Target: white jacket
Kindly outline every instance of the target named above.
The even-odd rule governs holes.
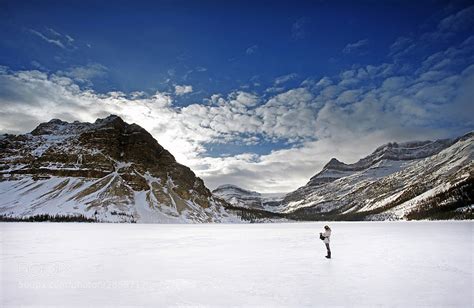
[[[324,230],[326,231],[321,234],[325,237],[324,242],[324,243],[328,243],[330,242],[331,230]]]

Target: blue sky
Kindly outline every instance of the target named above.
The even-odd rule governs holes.
[[[389,46],[401,35],[420,32],[424,23],[430,23],[430,18],[448,8],[441,2],[420,2],[416,5],[410,2],[365,1],[355,6],[349,1],[336,3],[311,1],[295,2],[249,1],[151,1],[147,3],[119,1],[113,4],[103,1],[42,1],[40,6],[37,1],[2,1],[2,55],[0,60],[13,69],[35,69],[35,62],[50,71],[66,70],[70,67],[98,63],[108,68],[107,77],[96,81],[94,89],[98,91],[145,91],[168,90],[166,80],[177,83],[191,83],[200,93],[199,98],[219,92],[226,92],[248,85],[252,90],[260,92],[271,85],[280,75],[297,74],[295,82],[311,76],[316,78],[336,74],[351,65],[381,63],[386,59]],[[38,32],[53,41],[61,42],[64,48],[39,37]],[[73,43],[55,33],[72,37]],[[348,44],[355,46],[343,51]]]
[[[183,163],[194,169],[211,188],[221,184],[230,183],[265,192],[289,191],[303,184],[333,156],[348,162],[354,162],[384,142],[451,137],[473,130],[471,95],[474,87],[474,7],[467,1],[135,1],[98,2],[85,1],[0,1],[0,133],[22,133],[54,117],[70,120],[92,121],[109,113],[115,113],[146,128]]]

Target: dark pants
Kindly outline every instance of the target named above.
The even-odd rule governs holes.
[[[325,245],[327,249],[327,256],[330,257],[331,257],[331,252],[330,248],[329,243],[325,243]]]

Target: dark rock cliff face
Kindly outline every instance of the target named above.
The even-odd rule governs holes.
[[[175,189],[176,193],[185,200],[190,198],[189,190],[194,190],[198,192],[200,197],[195,200],[203,207],[208,207],[209,203],[207,199],[211,197],[211,193],[205,186],[202,180],[195,175],[191,169],[176,162],[172,154],[165,149],[143,128],[135,124],[128,124],[118,117],[111,116],[111,117],[96,121],[97,129],[89,130],[81,134],[79,140],[81,145],[85,147],[99,149],[104,154],[117,161],[124,161],[136,164],[134,169],[140,173],[127,176],[127,182],[137,190],[146,190],[148,186],[144,178],[139,175],[148,171],[166,183],[168,176],[179,184]]]
[[[127,124],[119,117],[112,115],[104,119],[99,119],[94,123],[66,122],[56,119],[41,124],[29,134],[16,136],[4,134],[0,140],[0,182],[19,182],[16,184],[18,194],[31,194],[31,200],[40,204],[33,210],[27,208],[18,212],[14,201],[0,203],[0,213],[16,215],[47,214],[60,214],[76,207],[77,213],[88,215],[90,210],[101,213],[104,221],[117,219],[110,219],[110,212],[122,213],[123,220],[154,222],[179,220],[193,222],[220,221],[228,216],[223,207],[224,203],[213,198],[211,193],[191,169],[176,162],[172,154],[165,149],[144,129],[136,124]],[[34,195],[34,190],[27,193],[26,187],[31,184],[28,180],[41,180],[39,184],[47,186],[47,180],[56,181],[58,177],[68,181],[63,186],[53,187],[59,193],[46,198]],[[58,212],[41,213],[41,207],[48,207],[52,204],[57,205]],[[69,192],[72,197],[60,199]],[[65,203],[58,207],[59,201]],[[81,206],[85,208],[85,212],[81,210]],[[138,210],[137,203],[141,206]]]

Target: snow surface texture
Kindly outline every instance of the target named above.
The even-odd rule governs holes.
[[[1,264],[0,307],[35,306],[142,306],[155,307],[178,306],[220,307],[243,306],[270,307],[280,306],[303,307],[363,306],[416,307],[472,307],[473,303],[473,249],[473,221],[458,222],[387,222],[329,223],[333,230],[331,241],[333,260],[324,259],[325,249],[318,235],[325,223],[245,224],[166,225],[128,224],[40,223],[0,223]]]

